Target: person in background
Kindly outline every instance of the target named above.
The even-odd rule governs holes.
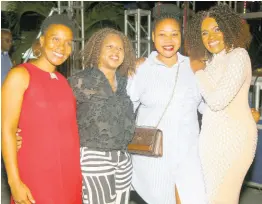
[[[13,65],[9,55],[9,52],[12,46],[12,34],[10,30],[6,29],[1,29],[1,84],[3,84],[3,82],[5,79],[7,74],[10,70]]]
[[[71,55],[75,24],[65,15],[53,15],[45,19],[41,27],[41,36],[39,40],[42,54],[39,58],[31,62],[18,65],[9,72],[2,86],[2,118],[1,122],[2,132],[2,152],[12,196],[11,204],[29,204],[33,203],[46,204],[81,204],[81,188],[82,184],[80,164],[79,146],[79,139],[76,115],[76,102],[72,90],[67,81],[61,74],[56,71],[56,66],[60,65]],[[17,127],[21,128],[23,132],[23,147],[17,152],[16,136]]]
[[[10,30],[6,29],[1,29],[1,85],[2,85],[5,79],[8,72],[9,72],[13,65],[9,55],[9,52],[12,46],[12,35]],[[3,161],[2,156],[1,154],[1,196],[3,200],[5,196],[6,198],[7,196],[5,195],[10,193],[9,188],[7,181],[7,177],[6,172]]]
[[[249,45],[251,37],[245,21],[227,5],[217,5],[208,10],[197,13],[192,19],[188,26],[187,35],[187,44],[190,55],[191,67],[204,100],[207,105],[203,115],[202,124],[200,135],[199,148],[201,162],[204,178],[208,204],[237,204],[239,200],[240,191],[246,174],[254,158],[257,144],[257,127],[249,107],[248,98],[252,75],[250,58],[247,49]]]

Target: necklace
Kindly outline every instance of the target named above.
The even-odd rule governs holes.
[[[58,80],[58,78],[55,73],[50,73],[50,75],[51,79],[55,79]]]

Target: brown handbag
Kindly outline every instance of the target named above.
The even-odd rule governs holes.
[[[134,136],[131,142],[128,146],[128,152],[132,154],[137,154],[146,156],[161,157],[163,154],[163,133],[158,127],[171,102],[173,98],[178,78],[179,70],[179,64],[177,69],[175,82],[172,94],[168,103],[165,108],[165,109],[156,126],[155,127],[137,126],[135,130]],[[136,111],[136,119],[137,117],[138,110],[141,105],[140,103]]]
[[[131,143],[128,146],[128,151],[133,154],[139,154],[147,156],[154,156],[158,157],[162,156],[163,152],[162,150],[163,134],[161,130],[153,127],[138,127],[140,126],[136,127],[134,136]]]

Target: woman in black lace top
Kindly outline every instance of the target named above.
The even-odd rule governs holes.
[[[80,160],[81,164],[83,183],[83,193],[82,198],[84,203],[94,204],[99,203],[108,204],[106,203],[126,204],[128,203],[132,174],[132,167],[131,158],[127,151],[127,146],[133,137],[135,126],[135,120],[132,103],[126,92],[127,79],[127,75],[134,72],[135,68],[135,56],[131,43],[125,35],[120,32],[113,29],[106,28],[100,30],[93,35],[86,44],[83,53],[84,61],[86,69],[77,73],[69,79],[69,81],[77,99],[77,117],[79,129],[81,148],[81,156]]]

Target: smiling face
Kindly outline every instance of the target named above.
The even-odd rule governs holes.
[[[42,52],[41,58],[45,58],[51,65],[56,66],[60,65],[68,58],[72,51],[72,46],[73,34],[70,28],[67,27],[61,24],[53,24],[49,26],[44,35],[40,37],[41,52]]]
[[[103,68],[108,69],[115,70],[123,63],[124,59],[124,44],[121,38],[116,34],[108,34],[105,38],[101,46],[101,48],[98,66],[100,67],[98,68]]]
[[[157,23],[157,24],[154,31],[153,30],[152,38],[155,45],[155,47],[159,54],[159,59],[165,60],[167,58],[171,58],[175,56],[176,58],[176,54],[181,45],[181,37],[180,26],[178,22],[174,19],[164,19]]]
[[[203,43],[206,48],[210,53],[215,54],[219,53],[220,52],[225,49],[224,36],[219,27],[215,19],[213,18],[208,17],[203,20],[201,28],[202,38]]]
[[[1,31],[1,51],[6,52],[8,52],[10,49],[12,45],[12,36],[10,32],[6,31]]]

